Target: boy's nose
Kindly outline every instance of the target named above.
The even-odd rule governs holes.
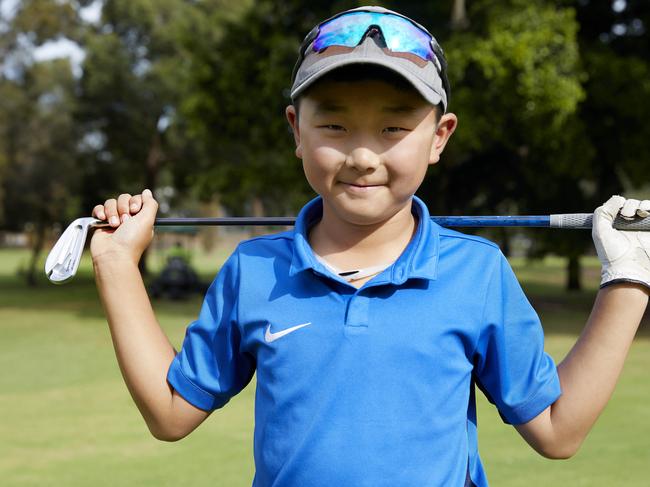
[[[346,158],[346,165],[360,172],[367,172],[376,169],[380,162],[380,156],[372,150],[364,147],[360,147],[351,151]]]

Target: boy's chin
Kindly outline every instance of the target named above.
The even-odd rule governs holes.
[[[388,222],[396,217],[401,211],[403,207],[392,207],[378,208],[376,204],[374,205],[369,202],[362,204],[358,204],[335,205],[333,209],[333,215],[335,219],[350,225],[367,227],[381,225]]]

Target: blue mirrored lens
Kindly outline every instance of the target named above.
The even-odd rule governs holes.
[[[424,59],[431,60],[433,55],[431,47],[431,37],[406,19],[392,15],[383,15],[380,20],[379,26],[389,49],[396,52],[409,52],[415,54]]]
[[[396,15],[371,12],[351,12],[335,18],[321,25],[317,36],[313,44],[313,49],[318,52],[332,46],[339,46],[354,47],[358,45],[370,26],[375,25],[380,28],[389,49],[396,52],[406,52],[414,54],[426,60],[434,60],[434,55],[431,48],[431,36],[406,19]]]

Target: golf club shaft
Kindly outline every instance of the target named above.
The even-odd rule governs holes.
[[[572,214],[516,216],[433,216],[432,220],[442,226],[447,227],[532,227],[578,229],[592,229],[593,213],[576,213]],[[154,221],[156,226],[290,226],[295,224],[295,217],[223,217],[221,218],[158,218]],[[613,227],[619,229],[645,231],[650,230],[650,217],[630,221],[619,216],[615,219]]]
[[[109,226],[108,222],[98,220],[92,217],[82,217],[71,223],[57,241],[47,257],[44,270],[50,281],[59,284],[70,280],[75,274],[79,264],[89,229]],[[537,216],[436,216],[431,219],[443,227],[536,227],[578,229],[592,229],[593,214],[586,214],[568,214]],[[154,221],[156,226],[201,226],[206,225],[235,226],[289,226],[295,224],[295,217],[227,217],[223,218],[159,218]],[[650,230],[650,217],[627,220],[617,215],[613,223],[614,228],[625,230],[646,231]]]

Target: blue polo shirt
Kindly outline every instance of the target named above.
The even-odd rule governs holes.
[[[527,423],[557,399],[561,392],[555,364],[543,350],[543,334],[538,318],[523,293],[511,269],[498,247],[485,239],[442,228],[431,221],[426,206],[415,197],[412,210],[418,217],[417,231],[407,248],[393,265],[358,289],[331,273],[316,258],[307,240],[308,230],[322,216],[322,202],[318,197],[303,208],[293,231],[243,241],[223,266],[207,293],[198,319],[188,328],[182,349],[171,364],[167,380],[186,400],[205,411],[220,408],[247,385],[257,371],[254,448],[256,470],[254,487],[380,487],[487,486],[487,482],[478,454],[475,385],[495,404],[506,423]]]

